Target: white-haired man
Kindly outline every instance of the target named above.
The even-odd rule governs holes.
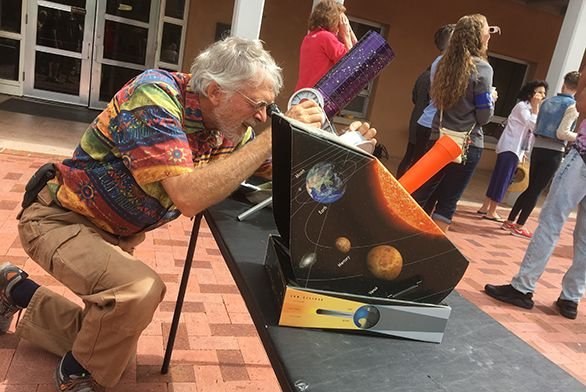
[[[281,70],[259,41],[232,37],[210,46],[195,59],[190,74],[172,73],[160,70],[148,70],[131,80],[116,94],[107,107],[87,129],[72,157],[59,163],[46,165],[29,181],[18,226],[22,245],[31,258],[83,300],[84,309],[31,280],[20,268],[8,263],[0,266],[0,333],[5,333],[16,310],[27,309],[16,330],[19,336],[62,357],[56,370],[57,390],[62,391],[92,391],[117,384],[134,352],[141,333],[148,325],[165,292],[165,285],[156,272],[132,255],[134,249],[144,238],[144,233],[176,218],[180,215],[192,216],[227,197],[244,180],[260,168],[265,171],[271,150],[271,130],[255,135],[252,127],[267,120],[267,106],[273,102],[282,85]],[[307,101],[289,110],[288,116],[318,127],[322,118],[321,109],[314,103]],[[371,138],[375,131],[364,124],[360,130]]]

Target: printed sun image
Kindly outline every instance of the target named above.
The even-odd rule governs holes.
[[[292,138],[290,184],[290,243],[291,261],[296,280],[303,287],[422,302],[439,302],[454,288],[466,269],[467,261],[381,163],[370,155],[303,131],[293,131]]]

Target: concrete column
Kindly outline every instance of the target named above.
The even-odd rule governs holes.
[[[564,75],[568,72],[579,69],[586,47],[586,1],[580,0],[569,0],[568,8],[565,14],[563,23],[546,79],[549,85],[549,96],[557,94],[561,89]]]
[[[265,0],[235,0],[231,31],[231,35],[251,39],[255,39],[259,38]]]

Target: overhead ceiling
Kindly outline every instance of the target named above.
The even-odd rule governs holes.
[[[516,1],[526,5],[532,7],[547,11],[561,16],[565,15],[568,6],[569,0],[518,0]]]

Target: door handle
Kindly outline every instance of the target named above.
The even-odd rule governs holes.
[[[86,9],[79,7],[71,6],[70,8],[70,12],[73,14],[85,15],[86,13]]]

